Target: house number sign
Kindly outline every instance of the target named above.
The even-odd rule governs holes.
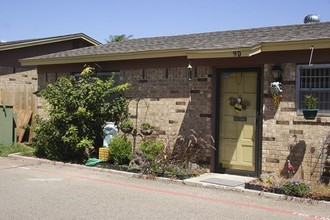
[[[234,58],[235,57],[241,57],[241,51],[233,51]]]

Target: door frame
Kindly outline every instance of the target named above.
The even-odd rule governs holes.
[[[215,172],[222,173],[238,175],[247,176],[259,177],[261,173],[262,149],[262,93],[262,77],[263,79],[261,68],[224,68],[226,69],[219,68],[215,68],[215,90],[214,95],[215,106],[214,125],[215,147],[216,149],[214,153],[214,168]],[[232,72],[250,72],[252,71],[257,73],[257,86],[256,109],[256,113],[255,148],[255,171],[238,170],[227,168],[222,168],[219,163],[220,159],[220,122],[220,96],[221,91],[220,87],[221,83],[221,74]]]

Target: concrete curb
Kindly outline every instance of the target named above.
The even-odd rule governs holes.
[[[179,184],[196,187],[200,187],[214,189],[229,191],[255,196],[259,196],[261,197],[281,200],[285,200],[298,202],[315,203],[321,203],[330,206],[330,202],[321,200],[314,200],[278,194],[247,189],[243,187],[232,187],[213,184],[202,182],[197,181],[192,178],[183,180],[171,179],[172,178],[158,177],[150,178],[146,175],[142,174],[126,172],[127,171],[120,171],[106,168],[94,167],[90,167],[83,165],[77,164],[67,163],[32,157],[23,156],[19,153],[9,154],[7,158],[18,159],[25,161],[31,161],[38,162],[39,164],[43,163],[47,164],[51,164],[66,167],[71,167],[79,169],[89,170],[99,172],[119,175],[124,176],[130,178],[137,178],[153,180],[157,181],[174,183]]]

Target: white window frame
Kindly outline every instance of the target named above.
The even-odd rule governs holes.
[[[313,65],[297,65],[296,70],[296,108],[298,113],[302,113],[302,109],[304,108],[304,94],[311,94],[318,97],[319,101],[318,106],[319,110],[318,115],[325,116],[330,116],[330,64],[315,64]]]

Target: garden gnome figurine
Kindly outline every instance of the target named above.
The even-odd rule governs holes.
[[[108,148],[108,145],[111,140],[116,136],[118,132],[118,128],[115,126],[114,122],[106,122],[106,124],[103,129],[103,133],[104,137],[103,142],[103,146],[104,148]]]

